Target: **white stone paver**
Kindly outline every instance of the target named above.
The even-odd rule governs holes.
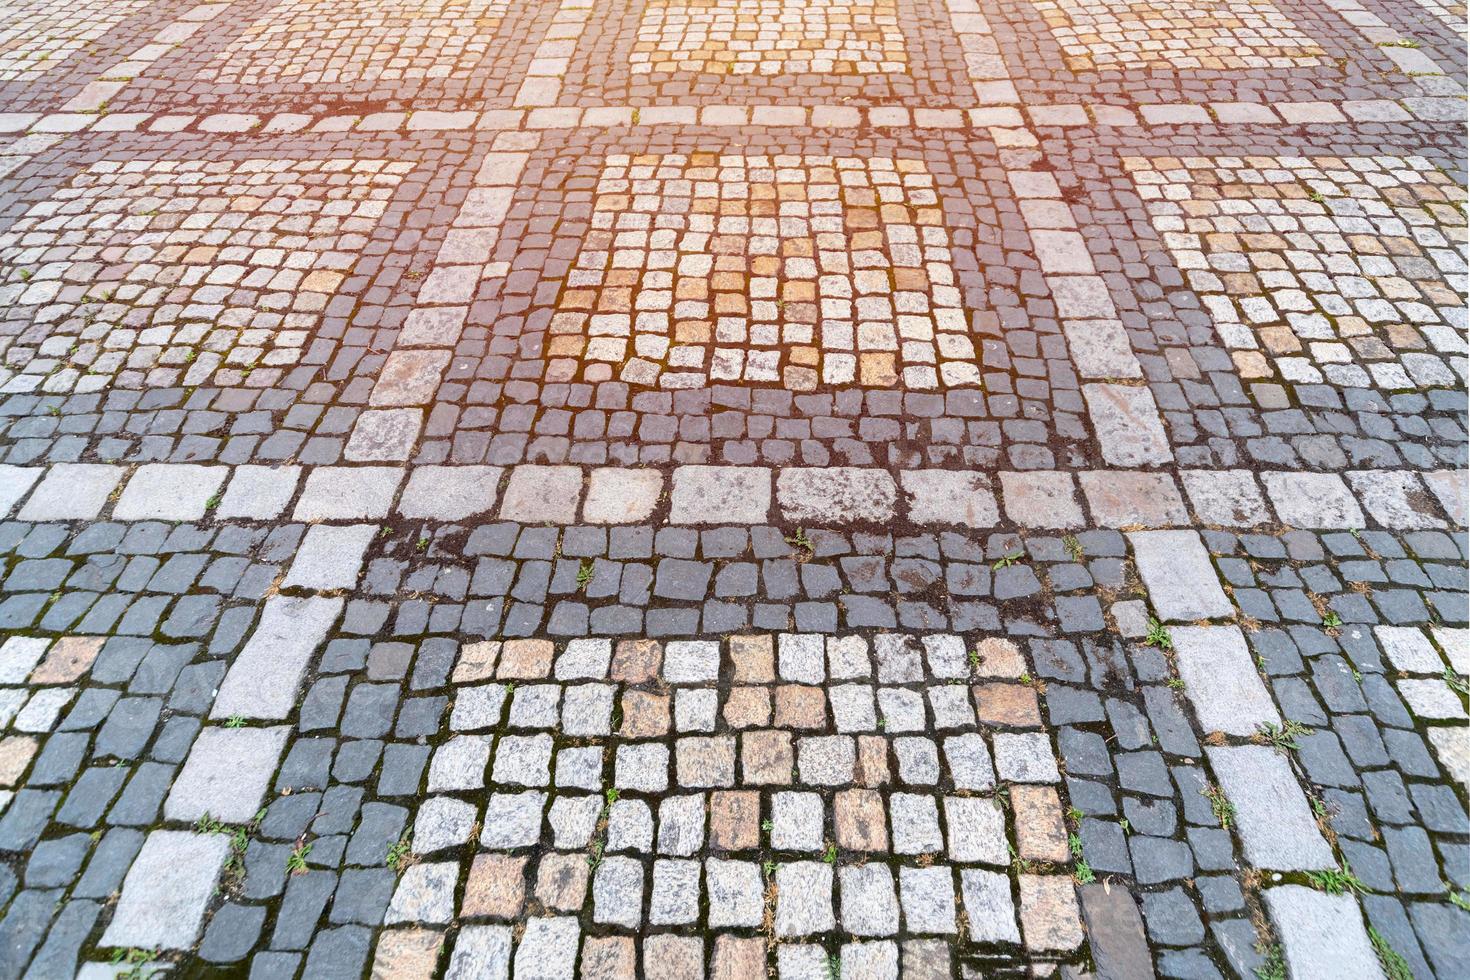
[[[191,948],[198,937],[204,916],[229,850],[229,840],[225,835],[166,830],[151,831],[128,872],[113,917],[101,940],[103,946],[130,948],[182,950]]]
[[[1247,745],[1243,746],[1211,746],[1205,751],[1225,796],[1234,808],[1234,820],[1241,838],[1246,858],[1256,869],[1276,871],[1303,871],[1336,868],[1338,863],[1316,824],[1304,794],[1284,755],[1266,746]]]

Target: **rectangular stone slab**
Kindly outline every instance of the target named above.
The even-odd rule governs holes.
[[[1247,858],[1255,868],[1280,871],[1303,871],[1337,868],[1337,861],[1314,821],[1306,797],[1285,758],[1273,748],[1252,745],[1233,747],[1208,747],[1207,754],[1221,788],[1235,809],[1234,820]]]
[[[1204,730],[1246,737],[1254,735],[1261,724],[1281,725],[1281,718],[1253,662],[1243,634],[1236,625],[1202,627],[1176,626],[1169,629],[1175,648],[1177,667],[1187,695]]]
[[[127,875],[117,909],[102,939],[103,946],[187,950],[195,943],[207,907],[230,847],[227,835],[160,830],[149,835]]]
[[[324,639],[343,608],[343,598],[275,596],[268,600],[255,631],[225,677],[211,713],[212,718],[229,718],[237,714],[248,719],[282,720],[287,717],[295,705],[299,686],[311,655]]]

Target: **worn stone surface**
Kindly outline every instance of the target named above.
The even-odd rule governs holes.
[[[189,949],[197,938],[218,875],[228,853],[228,842],[223,836],[163,830],[150,832],[123,882],[121,897],[102,941],[103,945],[140,948]]]
[[[1244,636],[1236,626],[1173,626],[1168,630],[1175,647],[1175,662],[1187,696],[1203,729],[1244,737],[1254,736],[1262,725],[1281,726],[1281,719],[1252,660]]]
[[[1337,863],[1314,821],[1306,800],[1284,757],[1263,746],[1219,747],[1209,747],[1207,753],[1221,789],[1233,807],[1246,857],[1257,868],[1280,871],[1309,870],[1335,867]]]
[[[158,956],[179,976],[1054,976],[1353,975],[1400,955],[1416,977],[1463,975],[1467,650],[1464,21],[1453,4],[1157,4],[888,0],[662,2],[149,4],[10,4],[0,59],[0,977],[107,976]],[[1328,868],[1350,869],[1358,886],[1339,898],[1291,889]]]

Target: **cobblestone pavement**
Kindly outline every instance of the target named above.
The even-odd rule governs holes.
[[[1458,978],[1470,975],[1470,610],[1467,606],[1466,7],[1452,0],[177,0],[8,0],[0,37],[0,977],[523,978]]]

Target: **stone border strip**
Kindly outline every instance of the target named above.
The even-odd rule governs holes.
[[[267,116],[252,113],[170,114],[65,111],[53,113],[0,113],[0,135],[32,133],[101,134],[125,132],[284,135],[302,133],[409,133],[633,127],[701,126],[721,129],[757,126],[845,129],[863,127],[929,130],[1012,129],[1028,126],[1075,129],[1180,126],[1390,123],[1409,121],[1463,123],[1468,105],[1464,96],[1426,96],[1400,99],[1266,103],[1235,102],[1150,104],[1134,107],[1099,104],[915,108],[905,106],[785,105],[623,106],[559,107],[340,114],[279,113]]]
[[[945,0],[952,29],[960,45],[977,99],[982,105],[1017,103],[1019,99],[992,28],[977,0]]]
[[[1404,73],[1413,76],[1438,76],[1463,93],[1464,83],[1444,70],[1409,38],[1363,6],[1358,0],[1325,0],[1326,6],[1336,11],[1343,20],[1359,32],[1370,44],[1374,45]]]
[[[525,78],[520,87],[514,101],[515,106],[540,107],[554,106],[561,95],[562,80],[568,69],[577,45],[592,14],[593,0],[562,0],[545,36],[534,53]]]
[[[362,522],[394,518],[451,522],[501,520],[532,524],[786,525],[820,527],[908,524],[936,527],[1054,531],[1098,527],[1132,530],[1177,527],[1344,529],[1374,525],[1395,531],[1465,528],[1467,521],[1466,472],[1362,470],[1341,474],[1286,471],[1180,470],[1177,474],[1137,470],[1023,471],[906,470],[895,473],[879,468],[682,465],[669,469],[527,464],[515,466],[349,466],[58,463],[47,467],[0,465],[0,517],[35,522],[89,520]]]
[[[118,63],[105,70],[62,107],[63,113],[97,113],[135,78],[226,10],[234,0],[205,0],[180,15],[157,32],[148,42]]]
[[[1152,391],[1143,383],[1142,370],[1113,303],[1106,280],[1099,275],[1070,205],[1065,201],[1054,177],[1046,171],[1014,170],[1007,175],[1054,303],[1074,365],[1083,379],[1082,392],[1103,459],[1109,464],[1126,468],[1173,463],[1174,456]]]
[[[369,408],[360,414],[343,454],[349,461],[407,461],[422,432],[424,409],[432,406],[480,284],[487,279],[503,278],[509,271],[509,263],[490,261],[523,171],[540,142],[539,133],[511,132],[498,133],[482,161],[469,191],[450,224],[431,270],[415,297],[414,305],[380,371],[369,399]]]

